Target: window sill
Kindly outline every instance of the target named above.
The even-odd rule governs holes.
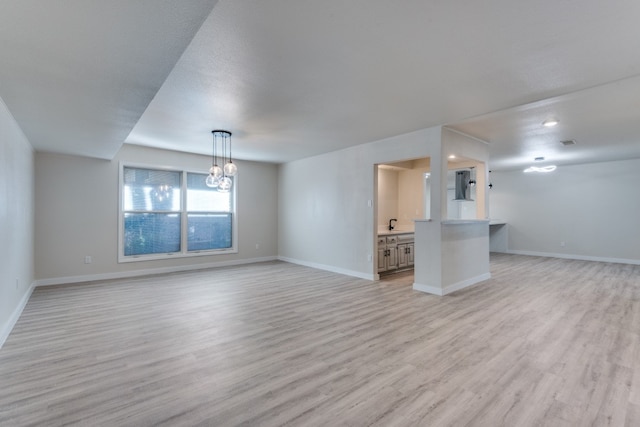
[[[141,255],[125,256],[119,255],[118,259],[118,263],[124,263],[150,261],[165,260],[180,258],[188,258],[206,256],[212,256],[233,254],[237,254],[238,252],[237,248],[233,248],[229,249],[209,250],[195,251],[184,253],[167,253],[147,255]]]

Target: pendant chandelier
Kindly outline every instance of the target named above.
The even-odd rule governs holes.
[[[212,145],[212,165],[209,170],[209,174],[206,179],[206,185],[212,188],[217,188],[219,192],[229,192],[233,183],[231,177],[237,175],[237,166],[232,162],[231,151],[231,132],[224,130],[212,130],[213,141]],[[223,167],[217,164],[220,157]],[[221,156],[217,155],[220,151]]]

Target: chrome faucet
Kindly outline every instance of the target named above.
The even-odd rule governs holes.
[[[394,229],[394,224],[393,226],[392,221],[396,221],[397,223],[397,219],[393,218],[389,220],[389,224],[388,228],[390,231]]]

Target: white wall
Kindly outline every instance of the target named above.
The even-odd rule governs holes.
[[[361,277],[374,278],[373,262],[368,260],[368,255],[373,255],[374,241],[377,226],[376,219],[376,206],[368,207],[368,201],[377,199],[374,195],[374,164],[425,157],[440,157],[441,127],[427,129],[281,165],[279,171],[279,252],[282,259]]]
[[[489,263],[489,231],[488,220],[476,219],[463,221],[457,220],[442,221],[447,215],[447,192],[448,156],[453,155],[457,158],[474,159],[475,167],[483,170],[476,174],[477,187],[483,187],[487,184],[483,178],[486,173],[485,165],[488,158],[488,145],[482,142],[443,128],[442,133],[442,148],[438,156],[431,159],[431,171],[429,180],[433,180],[431,187],[431,221],[416,221],[415,240],[415,261],[413,289],[438,295],[444,295],[490,278]],[[487,196],[480,188],[476,188],[476,215],[483,219],[486,214],[484,210],[487,205],[483,199]]]
[[[414,161],[406,162],[409,169],[390,170],[378,167],[378,228],[385,231],[388,227],[389,219],[394,218],[398,220],[394,229],[412,231],[414,227],[414,219],[425,219],[425,203],[424,199],[425,187],[425,175],[429,170],[429,159],[418,159]]]
[[[35,262],[36,267],[35,276],[39,284],[60,283],[202,267],[253,260],[277,258],[277,165],[237,160],[238,168],[238,254],[218,255],[123,263],[118,264],[118,221],[119,161],[205,171],[210,167],[210,157],[155,149],[137,146],[124,145],[115,158],[109,161],[57,154],[37,153],[35,163],[36,167]],[[92,256],[92,264],[84,264],[85,255]]]
[[[557,167],[557,171],[547,174],[525,173],[521,171],[501,172],[492,171],[491,178],[494,187],[489,191],[491,204],[491,218],[507,220],[508,226],[508,250],[514,252],[584,259],[611,260],[640,263],[640,227],[638,220],[640,209],[640,159]]]
[[[2,100],[0,98],[0,346],[1,346],[20,313],[30,294],[34,277],[33,242],[34,194],[33,190],[34,182],[33,149],[27,139]]]
[[[425,179],[424,175],[430,170],[425,167],[400,171],[398,182],[398,225],[400,229],[414,229],[414,219],[425,219],[425,202],[424,198],[425,186]]]
[[[398,219],[399,181],[399,171],[393,170],[378,168],[378,229],[384,229],[388,228],[389,220],[393,218]]]

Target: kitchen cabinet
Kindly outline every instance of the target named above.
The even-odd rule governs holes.
[[[394,270],[398,268],[397,255],[397,236],[382,236],[378,238],[378,272],[382,272]]]
[[[393,271],[412,267],[414,263],[414,234],[401,234],[399,235],[384,235],[378,236],[378,246],[377,250],[378,262],[378,273]]]
[[[398,268],[408,268],[414,266],[414,234],[403,234],[398,236],[397,236]]]
[[[414,265],[414,243],[404,243],[399,245],[398,243],[397,248],[398,268],[406,268]]]
[[[415,248],[413,243],[409,244],[407,246],[408,265],[412,267],[415,263]]]
[[[386,237],[378,237],[377,252],[377,263],[378,273],[383,272],[387,270],[386,247]]]

